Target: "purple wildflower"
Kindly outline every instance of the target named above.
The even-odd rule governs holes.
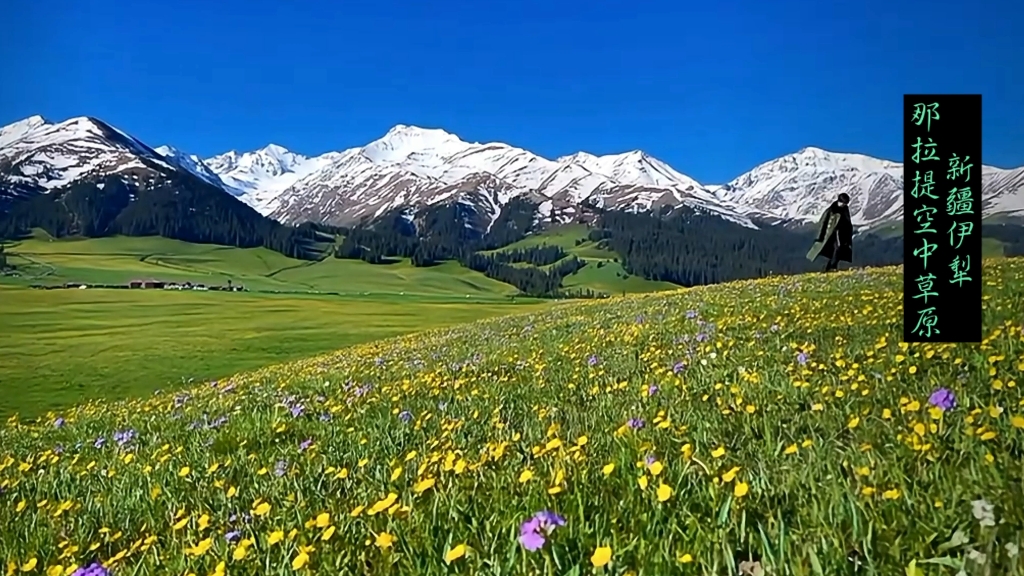
[[[631,418],[628,422],[628,426],[632,429],[636,430],[641,429],[645,426],[645,421],[640,418]]]
[[[108,569],[98,562],[93,562],[87,566],[80,567],[75,570],[71,576],[109,576],[112,574]]]
[[[279,477],[284,476],[287,472],[287,462],[283,460],[279,460],[276,464],[274,472],[275,476]]]
[[[63,427],[65,423],[65,419],[63,417],[59,417],[54,420],[53,425],[55,428],[59,428]]]
[[[535,515],[523,523],[520,528],[520,535],[518,539],[522,546],[531,552],[538,550],[543,547],[546,542],[546,537],[550,535],[556,527],[565,525],[565,519],[553,512],[545,510],[535,514]]]
[[[648,396],[652,396],[654,395],[659,391],[659,387],[653,384],[648,387],[647,392]]]
[[[673,367],[673,373],[678,375],[686,369],[686,364],[682,361],[678,361]]]
[[[696,340],[699,342],[703,342],[707,340],[708,340],[708,336],[705,332],[701,332],[696,335]]]
[[[225,534],[225,540],[230,543],[233,543],[239,540],[241,536],[240,532],[236,530],[233,530]]]
[[[801,351],[797,356],[797,360],[799,364],[804,365],[806,364],[808,360],[808,356],[805,352]]]
[[[402,422],[407,423],[412,419],[412,414],[408,410],[404,410],[398,414],[398,417]]]
[[[304,451],[308,449],[312,446],[313,442],[313,440],[311,439],[307,439],[300,443],[299,448],[300,451]]]
[[[589,366],[595,366],[599,363],[599,359],[596,355],[592,355],[588,358],[587,362]]]
[[[127,429],[127,430],[115,432],[114,439],[119,446],[123,447],[134,439],[138,434],[132,429]]]
[[[692,309],[686,312],[686,318],[691,319],[693,319],[697,317],[698,313],[696,310]]]
[[[94,442],[94,447],[97,448],[102,448],[106,441],[105,437],[98,437]]]
[[[324,412],[326,413],[322,413],[319,417],[320,420],[324,422],[332,421],[332,417],[330,413]]]
[[[292,413],[293,417],[300,417],[304,411],[304,407],[300,404],[296,404],[290,408],[290,412]]]
[[[656,459],[655,455],[651,454],[650,454],[645,457],[645,465],[649,467],[655,463]]]
[[[539,532],[539,526],[540,522],[536,518],[532,518],[520,526],[520,535],[518,539],[521,545],[529,551],[533,552],[538,550],[543,547],[546,541],[545,537]]]
[[[947,411],[955,408],[957,404],[955,395],[952,391],[946,388],[939,388],[934,391],[929,398],[929,403],[943,411]]]

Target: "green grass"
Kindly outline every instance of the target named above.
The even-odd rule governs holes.
[[[574,274],[564,278],[563,285],[567,288],[587,288],[612,295],[619,295],[623,293],[639,293],[674,290],[679,290],[680,286],[671,283],[650,281],[636,275],[628,275],[624,278],[620,275],[625,274],[621,264],[608,260],[603,260],[604,264],[599,268],[598,264],[599,260],[594,260]]]
[[[568,289],[590,289],[594,291],[615,295],[626,293],[644,293],[680,289],[673,283],[650,281],[638,276],[630,275],[622,277],[625,273],[614,252],[598,247],[596,242],[588,240],[589,228],[584,224],[568,224],[553,227],[527,237],[517,242],[493,252],[505,251],[546,245],[560,247],[570,254],[587,261],[588,265],[577,272],[565,278],[562,285]],[[597,267],[598,263],[603,263],[602,268]]]
[[[586,238],[589,232],[588,227],[584,224],[567,224],[548,228],[538,233],[532,234],[518,241],[495,251],[508,251],[545,245],[558,246],[568,251],[575,247],[578,240]]]
[[[295,260],[264,248],[243,249],[213,245],[193,244],[157,237],[120,237],[89,239],[53,239],[40,231],[34,237],[7,246],[10,263],[17,267],[18,276],[0,276],[0,283],[19,285],[56,285],[72,282],[103,284],[125,284],[133,280],[154,278],[165,281],[226,285],[229,280],[254,291],[283,292],[324,292],[340,294],[397,294],[428,296],[456,296],[464,298],[490,300],[503,299],[517,292],[515,288],[449,261],[427,269],[414,267],[407,260],[385,265],[370,265],[360,261],[329,258],[316,262]],[[652,282],[634,276],[624,279],[615,275],[623,269],[614,261],[616,255],[588,240],[577,246],[577,240],[586,239],[587,226],[572,224],[553,228],[510,245],[502,250],[548,244],[561,246],[570,253],[588,261],[588,266],[564,281],[566,288],[585,288],[614,294],[655,291],[678,288],[670,283]],[[609,266],[598,270],[595,264],[605,261]]]
[[[19,272],[17,277],[0,277],[0,282],[22,285],[34,284],[53,285],[75,282],[107,284],[125,284],[135,279],[146,279],[226,285],[229,280],[251,290],[285,292],[330,292],[344,294],[397,294],[439,295],[499,299],[516,292],[515,288],[453,263],[426,268],[415,268],[407,260],[387,265],[372,265],[359,261],[328,258],[318,262],[296,260],[264,248],[243,249],[214,245],[194,244],[157,237],[120,237],[89,239],[53,239],[38,231],[34,237],[8,246],[9,259]]]
[[[517,304],[493,301],[468,303],[459,298],[401,296],[351,297],[176,291],[126,290],[35,290],[0,285],[0,324],[3,335],[0,344],[0,418],[17,411],[29,417],[94,398],[115,399],[145,396],[159,388],[180,387],[183,379],[207,380],[390,336],[544,306],[527,300]]]
[[[982,237],[982,254],[983,258],[993,258],[1005,256],[1005,243],[993,238]]]
[[[502,297],[514,294],[518,291],[512,286],[489,278],[463,267],[455,262],[447,262],[431,267],[415,267],[407,260],[392,264],[371,265],[361,261],[330,258],[314,264],[287,269],[275,274],[274,279],[296,286],[301,286],[316,290],[349,293],[398,293],[431,295],[464,296],[489,298]]]
[[[177,402],[171,393],[125,402],[92,402],[35,422],[13,421],[0,429],[0,559],[43,573],[98,557],[121,574],[210,574],[222,562],[231,574],[292,574],[295,566],[311,574],[736,574],[734,550],[758,552],[767,575],[796,576],[852,574],[849,555],[856,550],[863,575],[1022,575],[1022,559],[1006,546],[1020,544],[1024,515],[1022,448],[1024,444],[1024,332],[1019,321],[1024,259],[998,259],[985,262],[984,344],[902,344],[902,277],[894,268],[747,281],[660,294],[560,305],[535,314],[502,318],[352,347],[339,352],[235,375],[215,388],[204,384]],[[516,541],[522,524],[540,510],[553,510],[565,520],[534,553]],[[929,397],[941,386],[955,394],[956,406],[931,407]],[[115,431],[135,431],[137,435],[118,447]],[[244,544],[228,544],[224,535],[237,530]],[[234,516],[252,512],[248,524]]]

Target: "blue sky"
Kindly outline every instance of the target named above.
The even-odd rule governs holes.
[[[706,184],[726,181],[764,161],[809,145],[900,160],[902,92],[983,93],[985,163],[1005,167],[1024,165],[1024,2],[943,0],[775,1],[588,0],[282,1],[261,0],[93,1],[7,0],[0,63],[0,125],[37,113],[53,121],[86,114],[99,117],[155,146],[166,142],[204,157],[230,149],[249,150],[272,142],[309,155],[366,144],[398,123],[443,128],[470,141],[503,141],[552,158],[580,150],[601,154],[643,149]]]

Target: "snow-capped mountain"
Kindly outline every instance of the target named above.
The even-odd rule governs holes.
[[[642,210],[666,205],[687,205],[751,227],[751,221],[704,189],[699,183],[640,151],[600,157],[582,153],[553,160],[501,143],[468,143],[443,130],[397,125],[381,138],[365,146],[340,152],[330,163],[298,180],[279,194],[270,216],[285,222],[320,221],[338,224],[353,222],[364,216],[375,216],[402,205],[425,205],[454,200],[472,203],[465,195],[490,199],[480,208],[494,220],[503,205],[515,196],[529,195],[549,211],[547,218],[566,213],[562,208],[586,201],[603,208]]]
[[[224,183],[217,174],[210,169],[198,156],[187,154],[170,146],[164,145],[153,149],[158,153],[169,163],[198,177],[209,183],[222,188],[226,187]]]
[[[223,183],[225,189],[262,213],[267,214],[275,209],[277,197],[297,180],[325,166],[337,157],[337,153],[329,153],[322,156],[310,158],[290,151],[279,145],[272,144],[253,152],[239,153],[233,150],[202,161]]]
[[[51,123],[39,116],[33,116],[0,129],[0,187],[7,191],[7,195],[20,196],[45,192],[83,179],[114,174],[129,174],[136,179],[148,171],[174,168],[157,152],[134,138],[95,118],[83,117],[74,118],[58,123]]]
[[[817,220],[828,205],[842,192],[850,194],[851,220],[855,226],[864,227],[901,219],[903,215],[903,164],[858,154],[836,153],[812,147],[763,163],[725,185],[713,187],[714,195],[749,216],[801,222]],[[990,216],[998,214],[1024,215],[1024,168],[1008,170],[985,166],[982,170],[983,214]]]
[[[231,151],[204,160],[166,145],[155,149],[99,120],[80,116],[56,124],[35,116],[0,128],[0,201],[46,192],[80,180],[124,173],[137,180],[147,178],[146,171],[189,173],[233,195],[261,213],[287,223],[310,221],[347,225],[401,207],[415,207],[457,201],[472,207],[486,228],[511,199],[522,195],[539,204],[539,221],[562,222],[579,217],[583,203],[608,209],[641,210],[685,206],[747,226],[754,226],[752,219],[770,222],[814,221],[839,192],[850,193],[853,222],[857,227],[868,227],[902,218],[902,164],[857,154],[835,153],[812,147],[771,160],[723,185],[704,185],[641,151],[601,156],[580,152],[552,160],[504,143],[469,143],[446,131],[398,124],[379,139],[363,146],[309,158],[273,144],[252,152]],[[985,166],[982,173],[984,215],[1024,216],[1024,167],[1007,170]]]

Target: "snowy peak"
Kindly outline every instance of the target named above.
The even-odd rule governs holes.
[[[49,123],[40,117],[35,116],[0,129],[0,164],[6,167],[0,176],[11,185],[25,189],[52,189],[89,177],[149,168],[174,169],[158,153],[133,137],[97,119],[89,117],[77,117],[55,124]]]
[[[338,157],[339,153],[330,153],[313,158],[292,152],[284,147],[276,144],[270,144],[257,150],[242,153],[232,150],[202,161],[220,180],[226,190],[262,213],[267,214],[275,207],[278,196],[300,179],[330,163]]]
[[[460,152],[469,145],[457,137],[441,129],[429,129],[399,124],[392,128],[381,138],[369,144],[362,149],[364,155],[372,161],[378,163],[400,163],[420,157],[444,157]]]
[[[467,181],[487,182],[480,186],[474,185],[474,198],[489,205],[480,207],[481,212],[493,216],[502,204],[517,196],[529,195],[542,203],[546,201],[571,205],[586,201],[610,209],[640,210],[665,204],[691,204],[744,225],[753,226],[749,219],[728,207],[694,180],[639,150],[604,156],[581,152],[552,161],[525,150],[502,143],[469,143],[446,131],[400,124],[392,128],[382,137],[365,146],[339,153],[333,162],[297,181],[281,193],[271,216],[285,222],[316,220],[339,224],[406,205],[424,205],[451,200],[453,190],[464,190]]]
[[[50,124],[41,116],[35,115],[0,128],[0,148],[1,148],[15,141],[40,128]]]
[[[795,221],[814,221],[841,192],[850,195],[851,219],[855,226],[866,227],[899,219],[903,214],[903,164],[860,154],[832,152],[816,147],[808,147],[766,162],[713,191],[716,197],[748,215]],[[999,213],[1024,213],[1024,187],[1014,173],[986,166],[982,170],[984,194],[983,210],[986,216]]]
[[[219,187],[224,188],[224,184],[218,176],[196,155],[189,155],[171,146],[164,145],[153,149],[171,164],[198,177],[207,182]]]

